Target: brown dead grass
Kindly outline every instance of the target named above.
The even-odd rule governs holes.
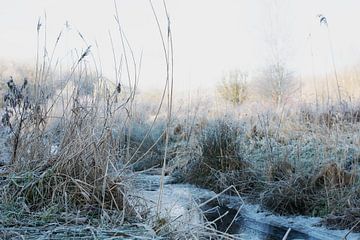
[[[318,174],[315,175],[312,180],[312,185],[315,187],[323,187],[334,188],[347,187],[353,185],[356,181],[358,177],[355,173],[356,172],[349,172],[345,170],[340,168],[337,163],[333,162],[325,165],[319,168]]]
[[[4,187],[3,199],[9,202],[14,201],[19,198],[24,198],[26,203],[31,210],[38,210],[49,205],[56,204],[67,208],[78,209],[86,208],[91,206],[96,209],[123,210],[125,203],[124,195],[126,190],[122,181],[122,176],[116,173],[116,169],[114,167],[115,155],[111,148],[111,143],[112,139],[111,132],[106,131],[98,137],[93,133],[92,116],[86,112],[79,112],[72,114],[69,120],[64,126],[64,130],[57,154],[45,154],[46,150],[51,148],[51,146],[42,145],[39,141],[30,140],[22,143],[18,160],[14,165],[10,166],[15,176],[8,176],[7,183]],[[43,158],[23,160],[23,158],[40,154],[31,151],[41,152],[37,149],[41,149]]]

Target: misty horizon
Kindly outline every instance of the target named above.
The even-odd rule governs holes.
[[[174,47],[174,77],[176,89],[184,91],[201,87],[212,88],[230,71],[239,70],[248,73],[250,81],[258,76],[262,69],[271,63],[275,55],[292,71],[297,79],[316,77],[333,76],[333,63],[331,57],[335,58],[336,69],[340,72],[355,66],[359,63],[357,42],[360,42],[360,35],[353,26],[360,20],[356,10],[360,4],[356,1],[349,1],[340,4],[334,1],[319,1],[315,3],[311,1],[224,1],[220,2],[196,1],[167,1]],[[43,26],[40,35],[40,48],[45,47],[49,53],[61,31],[62,35],[55,53],[60,65],[69,66],[88,45],[92,46],[92,52],[101,65],[102,75],[114,81],[114,67],[110,36],[113,38],[115,51],[120,53],[121,49],[115,18],[114,1],[99,2],[95,1],[63,1],[59,2],[38,0],[30,2],[17,0],[6,3],[0,11],[0,26],[3,31],[0,40],[1,60],[35,65],[37,35],[36,26],[39,20]],[[117,1],[118,9],[124,31],[138,61],[142,55],[140,87],[142,90],[162,88],[165,80],[165,64],[158,29],[148,1]],[[166,21],[161,1],[153,1],[162,26],[166,29]],[[321,24],[319,14],[326,17],[328,25]],[[46,30],[46,45],[44,40]],[[331,50],[328,42],[332,44]]]

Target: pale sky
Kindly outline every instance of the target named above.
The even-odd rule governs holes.
[[[331,71],[331,62],[329,46],[329,37],[326,27],[320,25],[317,15],[322,14],[327,18],[337,69],[359,63],[360,44],[360,29],[357,25],[360,21],[360,0],[354,0],[204,0],[166,0],[172,24],[174,43],[175,71],[175,85],[180,89],[198,88],[200,86],[210,87],[217,83],[225,72],[234,69],[239,69],[254,74],[270,61],[272,48],[275,42],[280,42],[280,54],[285,59],[288,66],[298,75],[310,75],[313,68],[316,74],[322,74],[327,71]],[[65,29],[56,56],[62,59],[69,57],[70,50],[75,48],[79,50],[87,47],[77,34],[79,30],[93,48],[94,54],[100,57],[104,75],[114,80],[113,61],[109,36],[109,30],[114,38],[116,53],[120,56],[121,46],[114,18],[115,11],[113,0],[0,0],[0,59],[35,63],[36,49],[36,27],[39,16],[44,21],[44,11],[47,17],[47,35],[49,52],[67,20],[71,29]],[[122,25],[137,59],[143,51],[142,69],[140,86],[144,89],[161,87],[165,78],[165,68],[161,42],[155,21],[148,0],[117,0]],[[153,0],[154,4],[165,28],[165,21],[161,0]],[[314,56],[310,57],[312,47]],[[95,47],[98,42],[99,50]]]

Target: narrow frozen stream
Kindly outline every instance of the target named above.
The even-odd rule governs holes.
[[[300,239],[313,240],[326,240],[341,239],[346,235],[347,231],[343,230],[329,230],[323,227],[319,227],[320,218],[304,217],[303,216],[291,217],[276,216],[260,209],[260,206],[248,204],[241,205],[239,198],[224,196],[226,202],[220,206],[213,205],[204,207],[210,210],[207,211],[203,208],[205,215],[210,221],[215,213],[219,214],[228,213],[221,221],[217,221],[217,229],[226,229],[241,206],[240,214],[229,230],[229,233],[233,234],[236,239],[267,240],[273,240],[282,239],[288,228],[292,229],[287,239],[290,240]],[[188,224],[193,225],[201,223],[203,218],[196,206],[216,195],[214,192],[204,189],[198,188],[189,184],[173,184],[173,179],[170,177],[165,177],[165,185],[163,190],[162,207],[161,212],[167,217],[173,219],[180,219],[179,226],[185,227],[184,222]],[[139,175],[136,182],[137,188],[141,191],[137,192],[146,200],[155,212],[159,194],[159,182],[160,176],[156,175]],[[351,233],[346,240],[360,240],[360,234]]]

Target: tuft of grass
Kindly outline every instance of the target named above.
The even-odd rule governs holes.
[[[197,147],[191,149],[194,151],[187,154],[191,156],[187,166],[183,167],[181,170],[185,181],[204,187],[219,191],[231,185],[235,185],[240,193],[248,193],[253,191],[257,187],[256,172],[252,170],[252,164],[244,159],[240,154],[239,149],[238,135],[240,130],[236,125],[228,121],[217,119],[207,124],[202,130],[197,137]]]

